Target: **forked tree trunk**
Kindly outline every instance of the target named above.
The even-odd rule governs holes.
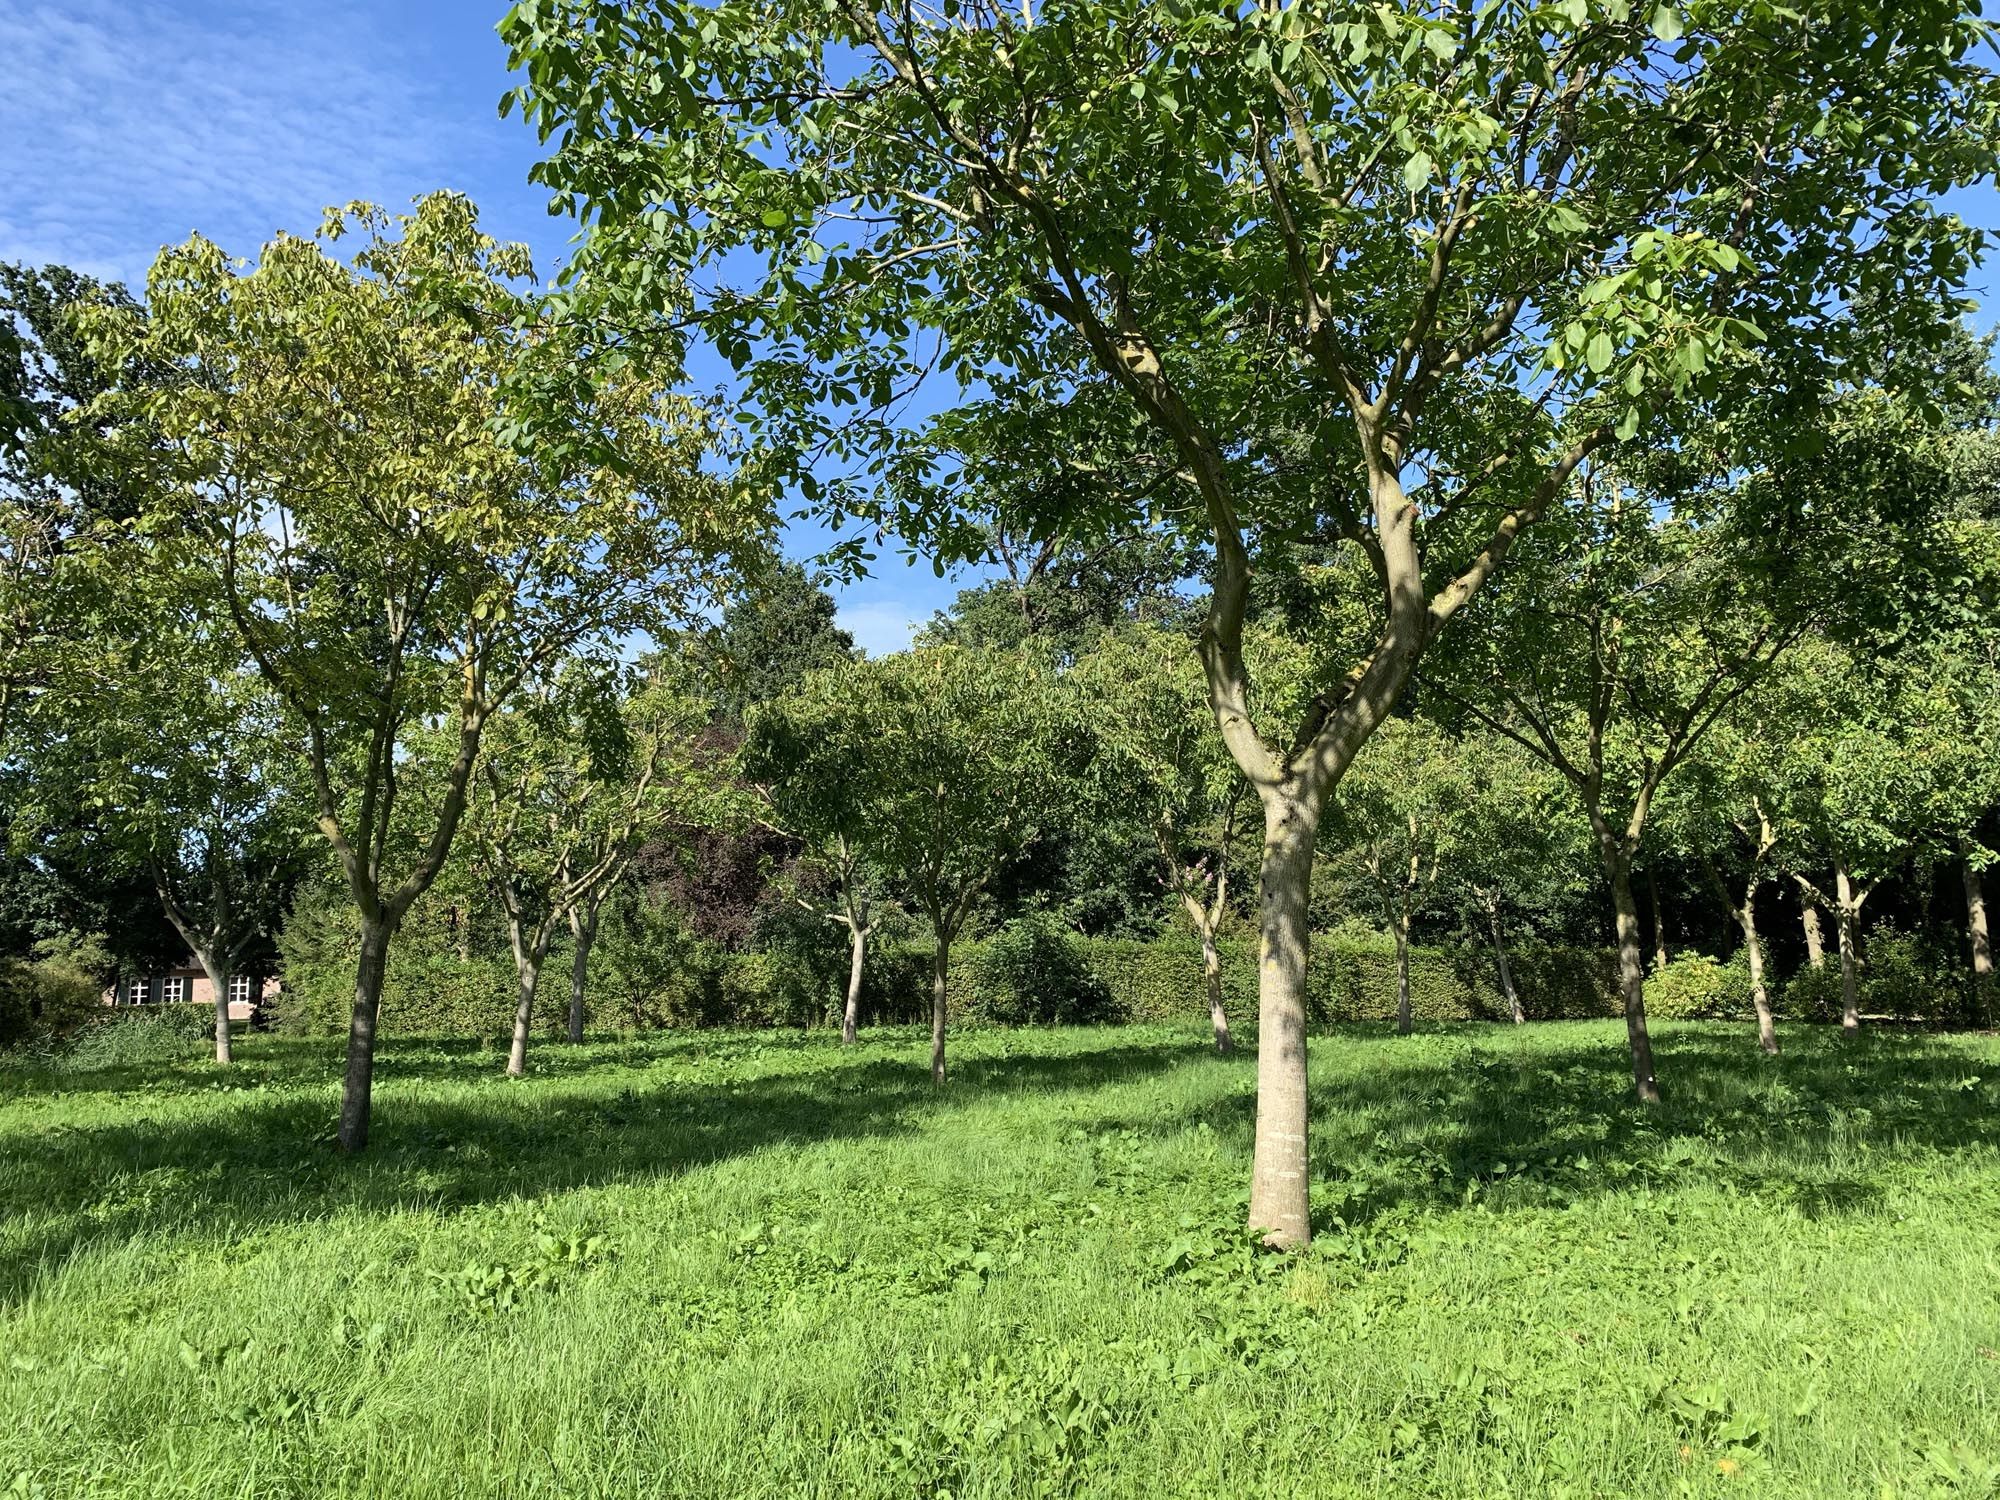
[[[588,971],[591,952],[598,929],[601,907],[593,902],[582,910],[574,908],[567,915],[574,943],[571,971],[569,1007],[567,1022],[567,1040],[573,1044],[582,1043],[584,1036]]]
[[[1397,1029],[1399,1034],[1408,1035],[1412,1029],[1412,1017],[1410,987],[1410,967],[1407,913],[1397,919],[1394,930],[1397,966]]]
[[[862,987],[869,930],[866,920],[866,912],[863,906],[857,920],[849,920],[851,954],[849,975],[842,1020],[842,1044],[850,1046],[856,1042],[858,1033],[858,1010]]]
[[[1229,1056],[1233,1048],[1223,997],[1222,962],[1212,923],[1204,921],[1200,933],[1203,958],[1205,986],[1215,1048],[1219,1056]]]
[[[1616,846],[1615,837],[1602,833],[1599,838],[1600,852],[1612,889],[1617,934],[1620,983],[1636,1097],[1641,1103],[1658,1104],[1661,1097],[1655,1074],[1643,998],[1644,973],[1639,912],[1632,886],[1629,856]]]
[[[1526,1023],[1525,1011],[1513,981],[1509,959],[1502,937],[1497,899],[1488,898],[1487,905],[1492,944],[1494,949],[1499,981],[1503,995],[1509,1004],[1513,1022],[1518,1025]]]
[[[1974,1024],[1985,1026],[1992,1015],[1994,980],[1994,963],[1981,875],[1966,857],[1967,845],[1961,840],[1961,868],[1966,906],[1971,960],[1974,977]]]
[[[1249,1221],[1274,1247],[1302,1246],[1310,1241],[1306,979],[1309,947],[1308,914],[1311,869],[1319,815],[1318,805],[1286,786],[1264,789],[1265,837],[1260,876],[1258,1102]]]
[[[513,946],[517,972],[517,997],[506,1074],[510,1078],[524,1075],[533,1010],[540,974],[546,954],[547,941],[545,933],[526,943],[517,935]]]
[[[1860,1025],[1858,989],[1858,919],[1860,907],[1848,869],[1844,862],[1836,862],[1836,913],[1842,977],[1843,1031],[1850,1034],[1858,1032]]]
[[[363,1151],[368,1143],[372,1096],[372,1069],[381,994],[386,971],[386,959],[396,926],[386,919],[362,919],[361,938],[343,1084],[343,1094],[338,1127],[338,1145],[346,1153]]]
[[[945,1052],[949,957],[949,938],[940,933],[935,944],[932,962],[932,1039],[931,1072],[934,1084],[941,1086],[946,1082],[946,1057]]]

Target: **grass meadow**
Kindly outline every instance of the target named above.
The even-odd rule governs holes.
[[[502,1053],[472,1044],[390,1039],[379,1064],[374,1145],[355,1161],[331,1149],[339,1044],[248,1036],[228,1072],[196,1060],[76,1073],[0,1072],[0,1496],[516,1497],[1989,1496],[2000,1494],[2000,1038],[1791,1028],[1775,1061],[1740,1026],[1658,1026],[1664,1109],[1635,1111],[1617,1022],[1386,1032],[1355,1028],[1314,1039],[1316,1244],[1299,1258],[1262,1252],[1243,1233],[1255,1055],[1216,1059],[1197,1029],[969,1030],[954,1036],[951,1083],[932,1088],[920,1032],[880,1030],[846,1053],[830,1034],[681,1033],[538,1047],[525,1081],[501,1078]]]

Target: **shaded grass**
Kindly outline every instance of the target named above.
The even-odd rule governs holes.
[[[499,1078],[500,1055],[472,1044],[392,1042],[379,1068],[375,1145],[355,1162],[332,1153],[336,1047],[253,1036],[228,1074],[194,1063],[69,1076],[0,1073],[0,1479],[53,1495],[1366,1495],[2000,1495],[2000,1045],[1992,1038],[1793,1029],[1772,1061],[1736,1027],[1659,1027],[1663,1110],[1632,1109],[1616,1022],[1390,1033],[1357,1028],[1314,1040],[1316,1247],[1295,1260],[1261,1253],[1241,1232],[1255,1064],[1211,1057],[1196,1030],[1145,1028],[963,1033],[946,1090],[930,1086],[919,1032],[885,1030],[845,1055],[827,1035],[684,1033],[539,1050],[527,1081]]]

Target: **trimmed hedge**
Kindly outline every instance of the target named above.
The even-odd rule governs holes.
[[[984,940],[956,943],[951,957],[950,1012],[953,1023],[1026,1024],[1206,1020],[1207,1006],[1200,950],[1184,933],[1154,940],[1084,939],[1045,919],[1028,918]],[[818,953],[784,949],[733,955],[682,934],[646,932],[623,948],[599,938],[587,1000],[588,1024],[596,1030],[728,1026],[811,1026],[837,1019],[847,967]],[[382,1025],[389,1033],[500,1036],[511,1026],[514,974],[506,956],[463,959],[419,939],[392,946],[384,989]],[[280,1025],[294,1031],[329,1034],[345,1030],[353,983],[351,944],[337,920],[287,929]],[[1509,954],[1527,1015],[1537,1020],[1618,1016],[1615,957],[1610,952],[1525,945]],[[1390,1020],[1397,1010],[1394,950],[1344,937],[1316,941],[1308,981],[1309,1016],[1317,1023]],[[1411,954],[1412,1009],[1421,1021],[1508,1020],[1488,950],[1415,948]],[[870,949],[864,973],[862,1015],[869,1024],[917,1024],[929,1019],[931,948],[881,945]],[[1257,1012],[1254,943],[1225,940],[1222,948],[1225,1006],[1239,1020]],[[556,1033],[566,1021],[570,956],[559,949],[550,955],[537,1008],[537,1030]]]

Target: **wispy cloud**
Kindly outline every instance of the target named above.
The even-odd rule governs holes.
[[[59,262],[138,283],[157,248],[199,230],[235,254],[250,254],[277,229],[311,230],[324,206],[364,196],[395,205],[442,181],[471,144],[437,105],[432,86],[388,47],[373,20],[352,6],[260,0],[175,5],[153,0],[0,0],[0,48],[8,77],[0,102],[0,259]]]

